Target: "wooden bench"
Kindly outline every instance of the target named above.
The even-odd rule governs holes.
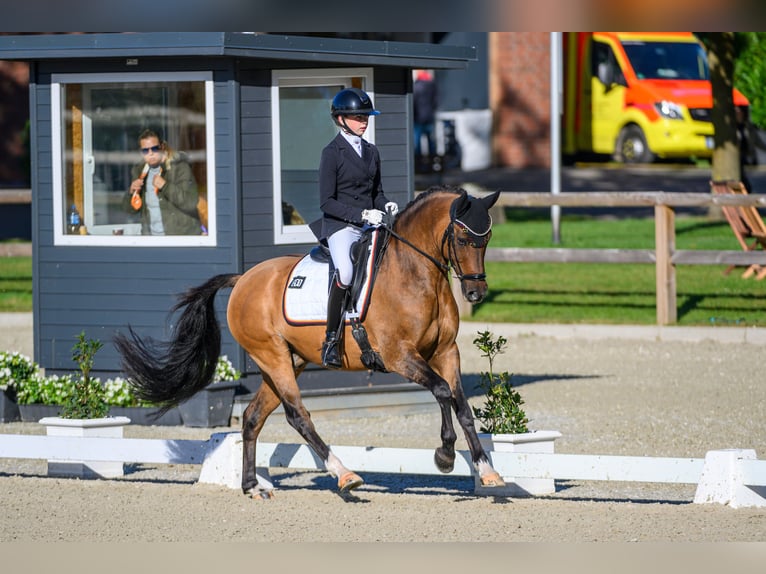
[[[722,206],[721,208],[735,235],[740,245],[744,251],[753,251],[766,248],[766,226],[756,206]],[[747,195],[748,193],[744,185],[740,182],[735,183],[719,182],[711,182],[711,189],[714,194],[721,195]],[[747,266],[741,277],[746,278],[754,276],[761,281],[766,275],[766,265],[752,264]],[[737,266],[731,265],[723,272],[728,274]]]

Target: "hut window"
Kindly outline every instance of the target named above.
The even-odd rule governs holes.
[[[307,225],[320,217],[318,186],[318,172],[321,150],[338,132],[330,116],[331,101],[337,92],[346,87],[356,87],[366,90],[374,98],[372,69],[368,68],[343,69],[277,70],[272,73],[272,126],[274,197],[274,241],[278,244],[301,243],[312,243],[317,240]],[[375,131],[375,118],[373,115],[364,138],[374,143]]]
[[[213,130],[213,86],[211,73],[136,73],[132,74],[63,74],[52,77],[54,213],[54,244],[172,246],[215,245],[215,210]],[[142,192],[142,206],[137,212],[131,205],[130,185],[157,154],[148,148],[142,152],[139,138],[146,129],[158,134],[162,151],[171,159],[162,165],[160,175],[167,185],[165,192],[152,186],[147,175]],[[163,225],[152,225],[149,212],[161,215]],[[80,225],[71,222],[75,210]]]

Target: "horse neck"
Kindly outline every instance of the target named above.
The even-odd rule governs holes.
[[[447,263],[443,249],[443,241],[445,232],[450,222],[449,209],[456,196],[448,193],[439,193],[421,200],[422,203],[415,204],[402,213],[395,224],[394,231],[401,237],[411,244],[412,246],[396,241],[397,256],[403,260],[414,260],[418,266],[426,264],[428,268],[438,273],[443,272],[439,267],[425,257],[423,252],[440,263]]]

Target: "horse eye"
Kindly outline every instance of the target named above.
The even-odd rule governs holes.
[[[458,245],[463,246],[467,245],[468,243],[468,241],[466,239],[459,237],[458,236],[457,241]]]

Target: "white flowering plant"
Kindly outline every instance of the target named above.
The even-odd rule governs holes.
[[[30,357],[15,351],[11,352],[2,351],[0,354],[0,390],[8,390],[13,391],[17,390],[19,385],[30,379],[39,377],[39,366],[32,361]]]
[[[71,375],[52,375],[47,377],[38,376],[29,378],[21,382],[17,386],[17,400],[18,404],[36,404],[59,405],[63,405],[72,393],[73,379]]]
[[[213,382],[240,380],[241,373],[233,367],[233,365],[227,357],[226,355],[221,355],[218,359],[214,376]]]
[[[38,366],[27,357],[14,353],[0,353],[0,382],[15,386],[18,404],[34,404],[63,405],[70,399],[76,378],[72,375],[53,375],[45,377],[40,374]],[[136,397],[129,380],[121,377],[110,378],[103,382],[97,377],[91,377],[92,383],[103,386],[106,403],[110,406],[123,407],[149,407],[155,405]],[[219,356],[213,382],[239,380],[242,374],[232,366],[226,355]]]

